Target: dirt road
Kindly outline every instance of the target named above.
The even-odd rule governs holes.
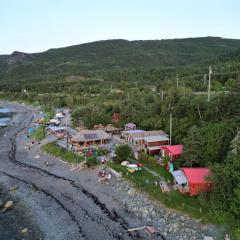
[[[107,189],[102,190],[93,179],[89,176],[90,172],[77,173],[73,173],[69,170],[69,166],[48,156],[41,156],[41,161],[33,157],[39,150],[39,146],[30,150],[23,148],[26,140],[26,130],[32,121],[33,115],[32,110],[19,105],[10,105],[17,113],[9,126],[0,130],[0,184],[6,187],[9,184],[17,184],[21,189],[13,193],[23,207],[25,207],[28,215],[38,226],[44,239],[54,240],[69,239],[105,239],[144,239],[137,233],[128,233],[126,230],[131,227],[145,225],[140,220],[123,209],[107,193]],[[55,166],[51,168],[47,168],[43,163],[43,159],[56,162]],[[162,239],[160,235],[155,239]]]

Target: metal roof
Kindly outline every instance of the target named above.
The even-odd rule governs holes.
[[[109,134],[102,130],[80,130],[72,139],[73,141],[84,142],[100,140],[109,139],[111,138]]]
[[[177,184],[181,185],[184,184],[188,183],[188,180],[182,170],[176,170],[178,171],[173,171],[172,174]]]
[[[156,136],[148,136],[143,138],[146,142],[150,142],[165,141],[169,141],[169,138],[165,135],[158,135]]]
[[[168,146],[164,146],[163,149],[167,149],[172,155],[181,155],[183,151],[183,145],[166,145]]]
[[[204,183],[209,182],[206,179],[207,175],[208,177],[210,173],[210,170],[207,168],[181,168],[181,169],[184,173],[190,183]]]

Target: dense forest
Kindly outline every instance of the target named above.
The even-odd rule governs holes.
[[[116,125],[121,126],[127,122],[135,122],[141,129],[162,129],[169,134],[169,114],[173,115],[173,143],[184,143],[184,153],[181,159],[175,163],[182,166],[205,166],[211,168],[213,175],[211,179],[214,183],[213,191],[208,195],[202,197],[210,206],[209,210],[217,222],[228,222],[238,238],[240,234],[240,130],[240,40],[236,40],[208,37],[204,38],[151,41],[140,41],[112,40],[85,44],[59,49],[52,49],[42,53],[34,54],[27,54],[16,52],[8,56],[0,56],[0,84],[1,98],[12,100],[22,100],[35,104],[41,104],[47,111],[55,107],[68,107],[72,109],[73,122],[76,127],[83,122],[88,127],[101,123],[105,124],[111,122],[111,118],[114,113],[119,113],[121,117],[120,122]],[[213,71],[211,78],[211,97],[209,102],[207,97],[209,65]]]

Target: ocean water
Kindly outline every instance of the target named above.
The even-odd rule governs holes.
[[[0,108],[0,127],[4,127],[8,125],[8,124],[11,119],[11,113],[12,113],[10,109],[6,108]]]
[[[0,127],[4,127],[8,125],[8,124],[11,119],[12,118],[6,117],[0,117]]]

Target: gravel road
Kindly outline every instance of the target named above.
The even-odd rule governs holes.
[[[144,226],[145,224],[142,220],[124,210],[112,197],[106,186],[103,190],[96,180],[96,170],[88,170],[80,173],[71,172],[68,165],[52,157],[44,155],[40,152],[39,146],[35,146],[29,150],[23,147],[29,141],[26,137],[26,129],[31,124],[34,110],[17,104],[8,104],[8,106],[15,110],[16,114],[9,126],[0,130],[0,185],[4,188],[9,188],[11,184],[19,186],[17,190],[10,194],[22,207],[28,218],[38,226],[39,235],[37,239],[58,240],[97,239],[101,240],[116,239],[145,239],[147,236],[141,236],[140,233],[128,233],[126,230],[131,227]],[[54,166],[50,168],[45,166],[44,161],[55,162]],[[40,159],[34,159],[35,154],[40,154]],[[163,239],[160,235],[154,239]]]

